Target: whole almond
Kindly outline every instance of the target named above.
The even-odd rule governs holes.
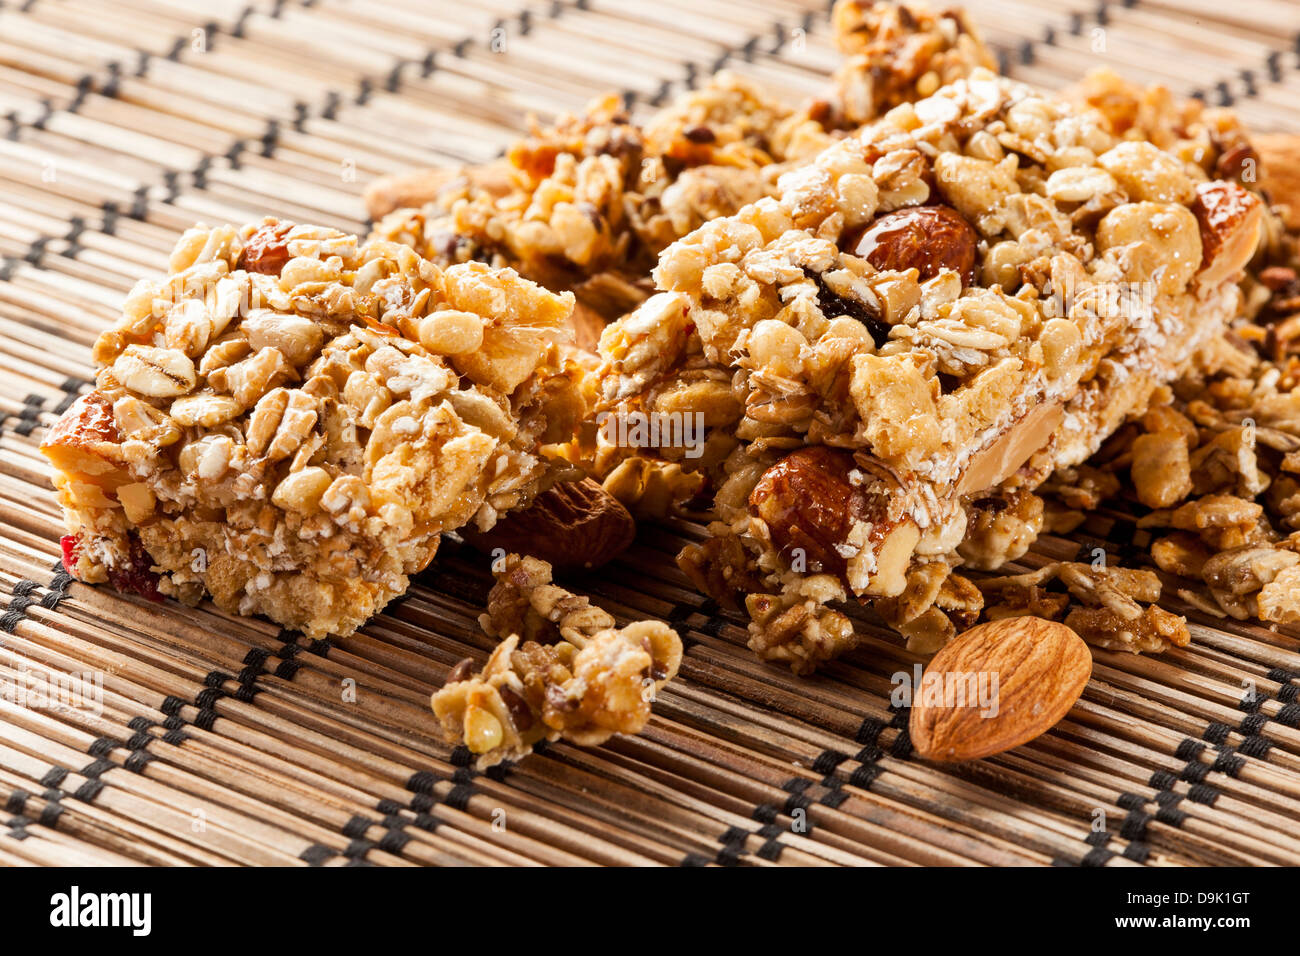
[[[909,728],[912,743],[918,755],[934,761],[953,762],[977,759],[1012,749],[1045,733],[1067,713],[1080,696],[1091,675],[1092,659],[1085,642],[1066,625],[1027,615],[989,622],[965,631],[937,653],[925,670],[920,688],[914,688]],[[927,682],[942,678],[945,686],[970,688],[974,684],[995,689],[994,707],[986,707],[977,699],[956,700],[956,695],[945,695],[942,704],[927,700]]]
[[[921,206],[908,208],[885,214],[873,222],[858,241],[854,249],[856,255],[865,258],[878,269],[900,271],[917,268],[922,280],[933,278],[943,269],[955,271],[961,278],[963,285],[969,285],[974,279],[977,248],[979,237],[974,228],[953,209],[943,206]]]
[[[802,549],[813,568],[838,575],[844,575],[847,561],[837,548],[846,541],[853,523],[867,517],[868,501],[862,491],[852,485],[849,476],[856,464],[849,453],[820,446],[810,446],[791,453],[767,470],[752,491],[749,502],[754,513],[766,522],[774,544],[788,558],[795,548]]]
[[[594,569],[606,564],[629,546],[635,535],[635,522],[625,507],[591,478],[558,484],[537,497],[528,508],[508,514],[486,533],[463,529],[459,533],[476,549],[487,552],[502,548],[506,553],[526,554],[546,561],[557,569]]]
[[[512,171],[507,163],[498,162],[480,166],[431,168],[382,176],[371,183],[365,191],[364,202],[371,219],[377,221],[397,208],[418,208],[427,203],[436,201],[443,191],[452,186],[467,183],[474,188],[494,198],[499,198],[508,194],[513,187]]]

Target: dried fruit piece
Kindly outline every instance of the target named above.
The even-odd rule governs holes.
[[[605,565],[628,547],[635,537],[635,522],[627,509],[598,483],[590,478],[581,481],[560,483],[538,496],[530,507],[511,514],[485,533],[466,528],[462,533],[467,541],[481,551],[490,552],[495,549],[526,554],[545,560],[554,567],[594,569]]]
[[[287,246],[287,237],[293,223],[281,222],[266,223],[256,230],[248,239],[238,263],[239,267],[250,272],[273,275],[279,275],[290,258]]]
[[[846,317],[860,322],[868,331],[877,346],[882,345],[888,338],[891,326],[885,321],[878,304],[864,302],[854,297],[838,294],[828,283],[824,275],[808,269],[805,273],[815,282],[818,291],[817,298],[818,308],[827,319]]]
[[[162,602],[164,598],[158,588],[159,574],[153,570],[153,561],[143,546],[138,536],[133,531],[129,536],[129,556],[127,562],[107,569],[108,582],[119,592],[137,594],[153,602]]]
[[[1033,617],[1023,616],[988,622],[966,631],[940,650],[923,673],[921,687],[915,689],[909,724],[910,737],[918,754],[930,760],[953,762],[977,759],[1011,749],[1044,734],[1065,715],[1081,694],[1092,672],[1092,659],[1086,643],[1066,625]],[[967,690],[981,685],[992,693],[992,707],[987,696],[972,699]]]
[[[972,226],[953,209],[942,206],[924,206],[904,209],[881,216],[864,232],[854,247],[854,254],[867,259],[877,269],[899,271],[916,268],[922,280],[933,278],[943,269],[951,269],[961,276],[963,285],[970,285],[974,279],[978,236]]]

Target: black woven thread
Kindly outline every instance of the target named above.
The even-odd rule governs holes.
[[[6,799],[4,811],[15,816],[21,815],[25,808],[27,801],[31,796],[29,792],[21,788],[17,788],[12,791]]]
[[[298,858],[306,862],[311,866],[319,866],[330,859],[339,855],[337,851],[319,844],[313,844],[300,853]]]
[[[91,71],[74,81],[74,95],[67,105],[60,108],[49,98],[41,99],[42,113],[26,125],[14,110],[5,116],[8,123],[7,138],[17,142],[25,125],[44,130],[52,116],[60,112],[77,113],[93,91],[107,97],[118,96],[122,71],[120,62],[112,61],[105,65],[102,76]],[[143,184],[135,191],[133,204],[125,214],[116,203],[105,201],[101,231],[111,236],[121,215],[142,221],[148,216],[149,187]],[[235,140],[226,154],[203,154],[188,175],[195,188],[206,189],[207,175],[218,155],[224,155],[237,170],[238,156],[246,147],[244,140]],[[435,70],[437,49],[430,48],[414,59],[397,58],[388,76],[399,80],[405,65],[415,66],[420,77],[428,78]],[[272,157],[279,142],[280,118],[271,117],[260,141],[262,156]],[[25,259],[38,267],[46,254],[46,247],[57,236],[39,236],[29,246]],[[179,196],[182,170],[163,170],[164,185],[167,191],[163,202],[170,203]],[[174,38],[166,59],[177,62],[190,43],[189,33]],[[294,105],[293,127],[300,131],[310,116],[310,106],[298,100]],[[208,50],[213,50],[223,30],[219,23],[209,22],[203,27]],[[139,50],[134,77],[147,77],[152,58],[149,51]],[[320,115],[332,120],[340,102],[337,92],[330,91]],[[16,262],[0,257],[0,282],[12,278]],[[231,36],[242,37],[247,9],[229,32]],[[71,259],[82,249],[74,240],[60,254]],[[277,0],[275,18],[283,8],[283,0]],[[370,89],[370,78],[362,78],[363,88]],[[300,0],[303,6],[310,6],[310,0]],[[391,87],[395,93],[400,82]]]

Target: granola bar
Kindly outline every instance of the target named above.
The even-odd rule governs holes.
[[[787,570],[835,575],[860,599],[896,599],[911,587],[939,598],[926,564],[954,565],[972,523],[991,541],[1031,541],[1035,532],[995,535],[971,516],[992,498],[1031,491],[1057,469],[1082,463],[1128,416],[1141,413],[1158,386],[1185,371],[1199,346],[1221,332],[1243,302],[1236,280],[1257,247],[1262,205],[1254,195],[1144,141],[1119,141],[1102,116],[981,71],[914,104],[905,104],[780,179],[779,194],[704,226],[664,251],[655,275],[661,293],[606,330],[601,340],[603,410],[614,415],[701,413],[711,431],[698,467],[710,470],[722,533],[737,535],[774,588]],[[655,452],[687,465],[680,449],[659,446]]]
[[[1151,141],[1213,175],[1239,184],[1274,205],[1266,209],[1262,243],[1243,280],[1243,307],[1227,335],[1210,338],[1199,351],[1192,368],[1168,389],[1157,390],[1152,408],[1117,431],[1084,468],[1063,469],[1039,490],[1084,519],[1083,513],[1126,491],[1137,500],[1140,524],[1155,531],[1149,555],[1158,569],[1182,579],[1174,590],[1187,603],[1206,615],[1281,624],[1300,622],[1300,539],[1300,391],[1300,282],[1297,278],[1297,225],[1286,218],[1295,210],[1281,175],[1300,157],[1300,137],[1249,135],[1232,111],[1174,98],[1166,89],[1136,87],[1108,71],[1097,71],[1067,93],[1075,100],[1098,108],[1117,137]],[[1083,627],[1089,622],[1072,612],[1073,624]]]
[[[581,372],[553,340],[566,321],[573,297],[553,294],[511,272],[473,262],[442,269],[403,246],[270,219],[258,225],[191,229],[177,242],[165,280],[140,282],[127,298],[123,318],[95,343],[96,387],[72,406],[44,441],[68,527],[64,560],[76,578],[196,603],[206,592],[226,612],[263,615],[313,637],[350,633],[407,587],[409,576],[430,564],[443,533],[469,523],[487,529],[499,515],[526,504],[560,474],[538,451],[543,442],[568,439],[586,409]]]
[[[424,257],[443,263],[477,260],[512,267],[553,289],[574,289],[580,301],[609,320],[629,311],[646,296],[650,270],[662,248],[713,218],[728,215],[772,191],[783,167],[811,158],[842,130],[853,129],[898,103],[915,100],[993,60],[961,12],[932,13],[921,4],[865,3],[841,0],[834,15],[836,42],[847,57],[827,94],[795,109],[727,70],[662,109],[643,125],[633,123],[618,96],[600,98],[581,116],[565,116],[549,127],[534,126],[531,136],[513,146],[505,163],[452,175],[426,170],[373,184],[367,196],[376,236],[413,245]]]
[[[656,693],[676,675],[682,658],[682,645],[677,633],[660,621],[637,621],[619,629],[613,617],[587,600],[551,583],[551,567],[544,561],[512,554],[504,557],[480,623],[487,635],[503,639],[480,671],[474,672],[471,658],[454,667],[443,688],[434,695],[431,703],[451,742],[462,743],[477,755],[480,768],[526,755],[538,741],[564,739],[582,746],[598,746],[616,733],[637,734],[647,723]]]

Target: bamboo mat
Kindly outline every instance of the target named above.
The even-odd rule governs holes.
[[[904,712],[890,707],[890,675],[917,662],[887,633],[863,619],[864,646],[811,682],[759,664],[745,647],[743,624],[691,591],[672,558],[701,528],[682,521],[643,525],[634,548],[597,574],[566,581],[623,619],[653,615],[675,624],[689,646],[680,677],[662,693],[646,733],[588,751],[560,744],[482,775],[442,743],[427,701],[455,661],[491,648],[475,624],[490,582],[484,561],[451,543],[405,597],[354,637],[315,642],[202,606],[155,605],[70,581],[56,560],[61,526],[38,441],[90,379],[89,346],[137,277],[162,272],[175,234],[196,220],[242,222],[269,213],[363,232],[362,188],[377,175],[418,166],[490,160],[522,130],[528,110],[548,116],[614,87],[641,111],[727,65],[797,97],[817,90],[835,64],[825,3],[808,0],[656,0],[646,3],[411,0],[6,0],[0,4],[0,681],[88,673],[102,680],[102,709],[0,706],[0,864],[417,865],[421,864],[910,865],[1093,865],[1300,864],[1300,641],[1295,634],[1205,618],[1172,601],[1192,621],[1193,645],[1152,659],[1100,651],[1084,698],[1052,733],[1010,753],[961,767],[936,768],[911,757]],[[1125,4],[1067,0],[968,0],[1007,73],[1054,88],[1099,65],[1238,108],[1256,128],[1300,130],[1300,11],[1291,0],[1151,0]],[[1124,513],[1103,513],[1069,539],[1044,537],[1025,564],[1084,554],[1101,545],[1120,560],[1139,561],[1141,538]]]

